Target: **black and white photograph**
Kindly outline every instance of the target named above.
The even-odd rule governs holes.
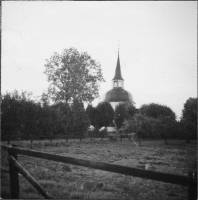
[[[197,1],[2,1],[1,6],[1,194],[0,199],[120,199],[143,200],[197,200],[197,194]]]

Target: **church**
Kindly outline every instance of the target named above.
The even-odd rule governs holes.
[[[134,105],[135,103],[131,94],[131,93],[125,90],[124,89],[124,80],[121,73],[121,69],[120,62],[119,53],[118,51],[118,56],[116,68],[115,73],[114,79],[113,77],[112,82],[112,89],[106,92],[103,97],[102,100],[102,102],[107,101],[105,102],[109,102],[114,109],[115,110],[116,105],[117,105],[122,102],[127,103]],[[107,127],[107,131],[108,133],[112,133],[115,132],[115,124],[113,123]]]
[[[112,82],[112,89],[106,92],[103,97],[102,99],[102,103],[103,101],[110,102],[110,103],[115,110],[116,105],[117,105],[121,102],[129,103],[130,104],[134,105],[135,103],[131,94],[131,93],[125,90],[124,89],[124,79],[122,78],[120,62],[119,53],[118,51],[118,56],[116,68],[115,73],[114,79],[113,77]]]

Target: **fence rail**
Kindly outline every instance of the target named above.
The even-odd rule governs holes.
[[[44,189],[29,173],[24,169],[18,161],[11,156],[8,158],[9,162],[11,162],[23,176],[27,179],[40,194],[46,199],[53,199],[51,195],[47,192]]]
[[[2,150],[5,150],[12,154],[18,154],[39,158],[54,161],[59,162],[87,167],[95,169],[107,171],[121,174],[133,176],[152,180],[164,182],[168,183],[181,185],[190,187],[189,188],[189,195],[194,196],[196,195],[194,189],[194,187],[195,189],[197,184],[196,177],[194,176],[188,176],[190,177],[178,175],[159,172],[152,171],[129,167],[112,164],[101,162],[99,162],[88,160],[76,158],[64,156],[41,152],[36,151],[13,147],[5,145],[1,145]],[[188,198],[191,199],[193,198]]]

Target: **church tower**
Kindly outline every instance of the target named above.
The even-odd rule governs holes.
[[[124,89],[124,79],[122,78],[121,69],[119,54],[119,52],[118,51],[118,56],[116,68],[115,73],[114,79],[113,77],[112,82],[112,89],[106,92],[102,99],[102,101],[106,101],[111,103],[112,106],[115,110],[115,106],[121,102],[123,102],[131,104],[135,104],[134,100],[133,102],[133,98],[131,94],[131,93],[125,90]]]
[[[119,87],[124,88],[124,79],[122,78],[120,65],[119,52],[118,55],[117,64],[116,68],[115,75],[112,81],[113,85],[112,83],[112,88],[113,88],[116,87],[114,88]]]

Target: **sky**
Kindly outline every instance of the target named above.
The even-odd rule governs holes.
[[[100,62],[105,82],[100,85],[100,98],[109,90],[112,89],[112,80],[115,74],[119,45],[119,51],[122,76],[124,79],[124,89],[131,93],[135,102],[135,107],[140,108],[142,104],[157,103],[170,107],[176,114],[178,118],[181,116],[183,106],[187,99],[191,97],[197,97],[197,1],[94,1],[79,2],[73,1],[2,1],[2,16],[1,71],[1,91],[3,95],[6,91],[25,90],[31,92],[36,96],[41,95],[48,87],[47,77],[44,73],[46,60],[50,58],[54,52],[62,53],[63,49],[73,47],[77,48],[80,52],[86,52],[94,59],[98,62]],[[100,100],[99,98],[93,101],[93,105],[97,105]]]

